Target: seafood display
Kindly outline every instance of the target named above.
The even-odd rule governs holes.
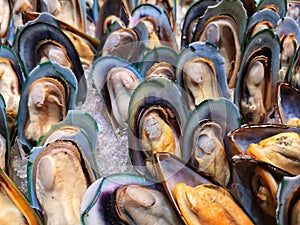
[[[291,0],[206,0],[184,1],[92,0],[44,1],[1,1],[0,58],[0,224],[96,225],[101,224],[182,224],[186,225],[237,224],[273,225],[299,224],[300,196],[300,107],[300,75],[300,2]]]

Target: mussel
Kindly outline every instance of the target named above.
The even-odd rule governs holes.
[[[205,41],[213,43],[217,45],[219,49],[220,53],[224,58],[225,64],[224,63],[229,88],[234,88],[236,80],[237,74],[239,70],[241,59],[241,49],[242,43],[247,21],[247,17],[245,9],[241,1],[224,0],[213,6],[209,6],[202,17],[200,17],[196,27],[196,31],[192,40],[193,41]]]
[[[40,137],[50,130],[51,126],[59,122],[65,118],[68,110],[74,108],[77,94],[77,82],[75,76],[71,70],[56,63],[52,63],[49,61],[41,64],[32,70],[26,79],[22,90],[18,118],[17,117],[18,129],[18,136],[22,144],[30,150],[34,146],[35,146]]]
[[[129,149],[129,153],[133,164],[138,173],[151,177],[154,175],[153,170],[153,153],[163,151],[182,157],[181,146],[183,131],[189,112],[186,97],[174,83],[168,79],[160,77],[152,77],[143,81],[134,92],[130,100],[129,109],[129,120],[128,131],[129,136],[128,141]]]
[[[228,158],[236,154],[233,150],[228,140],[227,133],[232,130],[237,129],[240,125],[240,116],[237,108],[232,102],[224,98],[218,99],[208,99],[204,101],[197,107],[193,111],[189,117],[186,124],[183,135],[182,144],[183,159],[189,162],[199,170],[211,176],[222,185],[226,186],[229,181],[231,171]]]
[[[276,83],[278,79],[280,47],[279,37],[270,29],[265,29],[256,33],[249,42],[245,50],[238,75],[235,90],[235,96],[234,101],[240,110],[243,123],[250,124],[256,124],[265,122],[269,120],[271,115],[274,111],[276,103],[276,95],[272,95],[272,92],[276,91]]]
[[[184,48],[179,55],[176,66],[176,77],[178,85],[182,87],[186,91],[189,101],[189,107],[191,111],[203,101],[210,98],[217,98],[222,97],[229,98],[229,91],[226,79],[226,74],[224,66],[224,61],[223,57],[219,53],[218,48],[214,45],[208,42],[194,42]]]
[[[66,140],[61,139],[48,144],[47,146],[38,147],[34,147],[31,152],[27,167],[28,179],[28,190],[31,205],[42,213],[44,220],[46,224],[80,224],[80,204],[83,196],[88,187],[96,180],[89,162],[87,160],[79,139],[75,140],[65,139]]]
[[[142,77],[137,69],[132,64],[125,60],[119,57],[115,56],[104,56],[94,61],[91,72],[93,83],[102,102],[106,110],[110,120],[111,124],[117,134],[123,129],[127,129],[128,123],[128,112],[129,102],[132,95],[137,86],[143,81]]]
[[[100,178],[89,187],[84,196],[81,205],[81,220],[85,225],[100,224],[123,224],[142,225],[151,223],[156,224],[183,224],[166,195],[161,184],[153,180],[146,179],[140,176],[124,174],[120,174]]]
[[[1,211],[0,218],[1,223],[8,225],[18,224],[23,225],[42,225],[43,222],[38,213],[31,206],[24,194],[20,191],[16,185],[6,173],[0,168],[0,207]]]
[[[23,65],[25,76],[27,76],[35,67],[41,63],[49,61],[58,63],[62,66],[66,67],[72,70],[76,77],[79,91],[81,94],[77,96],[76,103],[82,103],[85,101],[87,92],[87,84],[82,65],[78,54],[71,40],[62,32],[57,23],[53,18],[46,14],[42,14],[35,20],[27,23],[18,30],[14,44],[14,49]]]

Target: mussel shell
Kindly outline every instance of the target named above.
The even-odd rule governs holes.
[[[286,83],[280,83],[279,85],[278,83],[277,98],[278,110],[281,121],[281,123],[287,125],[289,120],[293,118],[297,118],[300,119],[300,110],[298,106],[299,106],[300,102],[300,91],[297,89]]]
[[[148,4],[143,4],[138,6],[132,11],[131,16],[131,20],[129,26],[133,27],[139,22],[141,18],[146,17],[152,17],[158,23],[159,27],[159,38],[163,45],[168,46],[177,50],[177,48],[176,39],[173,31],[172,30],[171,24],[167,14],[161,6]]]
[[[300,175],[298,175],[294,177],[285,176],[279,185],[277,193],[277,197],[278,205],[276,211],[276,218],[277,224],[284,225],[291,224],[291,212],[293,208],[295,203],[300,200]]]
[[[36,168],[38,161],[39,160],[44,156],[48,154],[49,150],[51,151],[55,146],[58,147],[66,142],[66,143],[71,142],[73,146],[74,145],[75,145],[77,149],[80,156],[80,163],[83,171],[86,178],[86,181],[89,187],[96,179],[96,177],[93,171],[89,162],[88,162],[83,149],[83,148],[87,146],[81,146],[77,141],[75,137],[74,140],[63,139],[53,142],[46,146],[33,147],[30,153],[30,157],[27,164],[27,173],[28,191],[28,195],[31,206],[41,212],[42,212],[42,207],[39,202],[38,199],[35,186],[36,184]],[[78,170],[78,168],[67,168],[74,170],[74,169]]]
[[[144,55],[139,65],[139,70],[141,74],[145,77],[145,76],[147,72],[155,63],[164,62],[168,63],[172,66],[174,67],[176,66],[177,58],[177,54],[175,50],[169,47],[165,46],[160,46],[149,51]]]
[[[298,46],[300,43],[300,32],[299,27],[295,20],[292,19],[288,17],[285,17],[283,18],[277,22],[277,27],[276,25],[275,33],[279,35],[279,37],[283,36],[284,35],[292,34],[292,32],[295,36],[295,38],[297,41]]]
[[[145,111],[150,108],[159,106],[164,108],[169,114],[170,112],[170,117],[177,126],[176,133],[177,131],[180,139],[183,134],[183,130],[187,120],[189,113],[186,95],[182,92],[180,90],[176,84],[169,80],[165,78],[159,77],[153,77],[145,80],[136,88],[130,100],[129,109],[128,142],[129,152],[133,166],[139,174],[148,176],[148,177],[152,178],[148,171],[146,167],[145,160],[145,156],[139,142],[141,138],[139,127],[140,122],[144,115]]]
[[[300,45],[298,45],[297,49],[294,55],[290,64],[290,67],[288,71],[287,78],[287,82],[292,86],[298,89],[300,88],[299,68],[300,62]]]
[[[267,72],[263,78],[266,82],[265,89],[266,95],[263,100],[266,113],[264,120],[272,113],[276,104],[276,95],[272,94],[276,89],[276,85],[278,77],[279,66],[280,62],[279,58],[280,52],[280,42],[278,37],[271,29],[265,29],[260,31],[253,36],[248,43],[244,51],[239,72],[237,78],[235,90],[234,102],[238,107],[240,109],[243,123],[249,123],[252,121],[249,121],[245,118],[241,109],[241,104],[245,90],[244,91],[245,82],[247,71],[247,66],[254,57],[255,56],[264,56],[268,59]]]
[[[102,102],[109,117],[111,123],[114,129],[117,131],[121,126],[112,115],[112,101],[109,94],[107,83],[107,76],[110,70],[116,67],[122,67],[129,70],[135,75],[136,79],[142,82],[143,79],[136,67],[134,66],[129,62],[119,57],[115,56],[104,56],[95,60],[92,65],[91,71],[91,75],[93,82],[93,84],[96,90],[98,95],[101,99]]]
[[[26,220],[26,224],[35,224],[40,225],[44,224],[38,213],[36,212],[34,208],[32,208],[25,195],[20,191],[16,185],[6,173],[0,168],[0,185],[4,190],[12,201],[18,208],[22,213]]]
[[[100,3],[103,5],[99,5],[98,1],[94,1],[93,11],[95,24],[96,25],[95,36],[96,38],[101,39],[106,31],[105,32],[104,26],[105,20],[110,16],[115,16],[119,18],[124,24],[126,27],[129,23],[130,11],[129,9],[128,2],[124,0],[117,0],[109,1],[107,0]]]
[[[224,61],[223,57],[219,54],[219,50],[217,46],[208,42],[201,42],[197,41],[190,44],[183,49],[179,54],[176,66],[176,74],[175,72],[177,82],[179,86],[184,87],[183,71],[184,65],[192,59],[199,58],[204,58],[210,60],[214,64],[214,68],[216,72],[216,79],[218,84],[217,86],[220,97],[221,96],[229,99],[229,91],[226,78],[226,72],[224,66]]]
[[[253,193],[251,186],[251,179],[254,173],[254,169],[258,166],[261,167],[271,173],[274,178],[279,183],[283,177],[289,175],[289,173],[267,163],[260,161],[249,156],[243,155],[237,156],[232,157],[232,182],[229,188],[231,192],[245,209],[255,224],[259,225],[268,224],[275,224],[275,219],[267,215],[258,204],[256,198]]]
[[[206,10],[204,15],[200,18],[197,25],[195,34],[192,40],[196,41],[200,35],[205,24],[210,18],[215,17],[221,15],[227,15],[233,18],[237,25],[237,35],[240,43],[242,43],[244,34],[246,28],[247,20],[247,16],[245,8],[243,6],[242,2],[237,0],[225,0],[221,1],[217,4],[212,6],[208,6],[207,10]]]
[[[195,1],[189,8],[184,17],[183,24],[181,32],[181,47],[182,49],[192,41],[191,39],[191,35],[190,33],[196,28],[197,20],[202,16],[203,16],[208,6],[214,5],[218,3],[218,1],[214,0],[206,0],[204,1]]]
[[[287,12],[287,0],[275,0],[277,1],[269,0],[263,0],[259,2],[257,6],[257,11],[262,10],[265,8],[270,6],[271,7],[275,6],[277,8],[278,12],[277,12],[281,18],[285,17],[285,16]]]
[[[10,135],[8,127],[8,124],[6,112],[6,105],[3,97],[0,93],[0,135],[6,140],[5,147],[6,151],[3,153],[1,154],[5,154],[5,163],[4,168],[1,167],[2,171],[3,169],[10,177],[12,174],[11,155],[10,145],[11,145]],[[3,146],[0,147],[3,148]]]
[[[66,3],[59,3],[61,4],[61,8],[57,7],[57,5],[55,9],[51,8],[52,12],[49,12],[48,2],[48,0],[46,5],[45,3],[43,8],[42,6],[41,12],[46,12],[50,13],[57,18],[67,24],[74,27],[79,30],[83,32],[86,32],[86,24],[87,12],[86,5],[85,1],[81,0],[73,0],[71,4],[70,5],[72,6],[65,7],[63,6],[68,4]],[[69,21],[68,14],[72,14],[74,20],[75,21]],[[77,19],[74,19],[75,15]],[[56,13],[57,15],[54,14]]]
[[[109,28],[100,41],[98,48],[98,52],[94,58],[99,58],[104,56],[111,55],[119,57],[124,59],[135,65],[136,65],[140,62],[145,50],[145,46],[148,39],[148,31],[146,27],[143,22],[137,23],[134,27],[130,28],[125,28],[121,26],[118,22],[114,22]],[[110,53],[104,53],[103,49],[106,43],[112,42],[113,45],[119,44],[119,42],[115,43],[115,37],[110,35],[116,35],[124,32],[130,33],[134,37],[130,41],[119,46],[109,46]],[[119,41],[124,39],[121,38]],[[112,47],[117,47],[113,49]]]
[[[30,72],[27,77],[23,86],[21,96],[18,115],[17,119],[18,127],[18,135],[20,142],[30,150],[34,146],[31,142],[25,138],[24,131],[28,109],[27,110],[28,98],[28,92],[31,84],[36,80],[43,77],[51,77],[55,78],[56,77],[64,81],[66,86],[68,95],[67,98],[68,101],[66,106],[67,110],[75,108],[75,102],[77,94],[78,89],[77,88],[77,83],[76,78],[74,74],[69,68],[63,67],[56,63],[52,63],[49,61],[39,65]]]
[[[96,177],[99,177],[99,170],[95,154],[98,142],[98,132],[99,132],[97,123],[95,119],[91,115],[86,112],[81,111],[77,110],[68,110],[67,115],[64,120],[52,126],[51,130],[49,130],[46,134],[42,136],[36,146],[45,146],[50,142],[49,137],[51,136],[51,142],[58,140],[74,140],[80,145],[81,145],[83,150],[85,154],[84,154],[92,168]],[[64,129],[73,130],[73,132],[68,133],[64,131]],[[60,136],[55,135],[55,139],[52,135],[56,132],[59,132]]]
[[[277,24],[280,19],[279,15],[277,13],[270,9],[266,9],[264,10],[255,12],[248,20],[248,21],[244,37],[243,46],[241,47],[245,48],[247,43],[251,38],[251,35],[255,26],[256,25],[261,22],[266,21],[272,24],[274,29],[275,27],[276,29]]]
[[[18,77],[19,83],[19,89],[21,92],[21,88],[25,79],[19,59],[13,49],[5,45],[1,45],[0,48],[0,57],[6,58],[7,59],[11,62],[12,66]]]
[[[140,176],[125,174],[117,174],[104,177],[97,180],[89,187],[84,196],[82,200],[80,211],[81,215],[81,220],[84,225],[99,224],[107,225],[112,224],[111,220],[117,219],[111,217],[113,216],[109,214],[112,213],[112,200],[114,192],[120,187],[126,185],[136,184],[151,187],[163,191],[161,184],[151,180],[145,178]]]
[[[189,161],[192,156],[193,143],[192,138],[196,129],[200,126],[204,120],[214,121],[222,127],[222,134],[225,146],[225,150],[227,151],[227,155],[231,157],[238,153],[233,149],[227,136],[228,132],[236,129],[241,126],[240,114],[237,108],[230,100],[223,98],[217,99],[209,99],[205,100],[193,110],[187,121],[184,131],[182,142],[182,147],[183,157],[182,157],[184,161]]]
[[[14,49],[23,65],[23,68],[26,76],[39,64],[37,56],[37,51],[36,46],[42,41],[46,41],[49,43],[58,43],[63,46],[68,56],[71,60],[72,67],[78,83],[78,89],[81,94],[77,96],[76,102],[84,102],[86,98],[87,90],[87,85],[86,80],[81,62],[78,54],[73,44],[70,40],[60,29],[57,23],[52,16],[47,13],[42,13],[36,20],[29,22],[18,30],[14,44]]]
[[[174,188],[176,184],[180,183],[184,183],[191,187],[195,187],[202,184],[213,184],[219,186],[221,186],[209,176],[200,171],[197,170],[189,164],[175,156],[168,153],[158,152],[154,154],[154,155],[157,174],[160,181],[163,185],[166,193],[181,217],[183,221],[187,224],[187,223],[183,216],[181,211],[180,211],[175,199],[174,194]],[[234,199],[236,197],[231,194]]]
[[[295,132],[299,134],[300,134],[300,128],[282,125],[274,124],[267,124],[263,125],[245,125],[235,130],[230,131],[228,135],[229,139],[232,143],[235,148],[242,154],[246,154],[247,149],[251,143],[257,143],[264,139],[280,133],[287,132]]]

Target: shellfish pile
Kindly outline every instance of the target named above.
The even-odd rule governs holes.
[[[0,60],[0,147],[0,224],[138,224],[300,224],[300,156],[299,64],[300,58],[299,1],[263,0],[137,1],[128,0],[44,1],[2,1]],[[106,153],[107,163],[100,157]],[[122,164],[123,168],[112,168]]]

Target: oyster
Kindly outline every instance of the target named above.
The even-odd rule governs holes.
[[[13,224],[26,225],[28,224],[33,225],[41,225],[43,224],[42,220],[34,209],[32,208],[27,199],[2,169],[0,167],[0,175],[1,179],[0,186],[0,207],[1,211],[0,218],[1,223],[8,225],[15,225]]]
[[[189,45],[179,53],[176,69],[176,77],[178,85],[182,87],[186,92],[189,99],[189,104],[190,110],[192,110],[203,101],[206,99],[224,97],[229,98],[229,90],[227,85],[225,69],[224,68],[224,60],[218,52],[217,47],[207,42],[194,42]]]
[[[85,192],[89,186],[95,179],[89,164],[86,160],[81,148],[80,143],[69,140],[57,140],[57,141],[50,143],[45,147],[35,147],[32,149],[28,163],[28,188],[31,204],[42,212],[46,224],[80,224],[80,203]]]
[[[247,150],[247,154],[256,158],[258,158],[263,161],[267,162],[287,171],[294,175],[300,174],[300,168],[299,163],[300,159],[299,156],[300,138],[298,133],[292,132],[284,132],[267,138],[262,140],[257,144],[250,144]]]
[[[93,62],[93,66],[91,72],[93,82],[98,94],[99,95],[106,110],[113,128],[115,129],[116,133],[119,133],[119,129],[126,129],[127,127],[129,102],[132,94],[138,85],[142,82],[142,78],[140,74],[136,68],[131,64],[127,61],[123,59],[116,56],[104,56],[99,58]]]
[[[221,187],[211,184],[202,184],[195,187],[191,187],[183,183],[177,183],[174,188],[174,195],[177,202],[182,213],[188,224],[194,225],[217,224],[254,224],[238,205],[235,201],[230,195],[228,191]]]
[[[243,38],[244,32],[246,27],[247,17],[246,12],[241,1],[234,1],[224,0],[213,6],[209,6],[202,17],[198,21],[195,34],[192,40],[195,41],[205,41],[213,43],[217,45],[221,54],[225,60],[224,64],[229,88],[234,88],[241,60],[241,49]]]
[[[186,97],[173,82],[165,78],[159,77],[152,77],[143,81],[134,92],[130,100],[129,111],[129,136],[128,140],[129,146],[129,150],[132,162],[138,173],[152,177],[154,175],[153,166],[153,153],[162,151],[171,153],[180,157],[182,156],[181,147],[180,145],[183,133],[183,129],[187,120],[188,112],[186,101]]]
[[[166,196],[160,183],[153,183],[154,181],[146,179],[142,177],[133,175],[121,174],[123,175],[113,175],[101,178],[94,182],[87,190],[83,198],[81,206],[81,218],[85,225],[100,224],[121,224],[125,223],[139,225],[152,223],[167,224],[182,224],[182,223]]]
[[[243,123],[254,124],[262,123],[268,120],[276,105],[276,95],[271,95],[276,89],[276,84],[278,77],[279,66],[280,44],[278,37],[272,30],[264,29],[256,34],[249,42],[245,50],[241,64],[241,67],[238,76],[236,85],[234,102],[239,107]]]
[[[77,91],[77,84],[75,76],[72,71],[65,67],[63,67],[56,63],[47,62],[42,64],[41,64],[31,71],[27,78],[22,90],[20,104],[20,111],[18,115],[18,136],[22,144],[26,146],[29,149],[36,144],[40,137],[48,131],[51,127],[53,125],[64,119],[68,110],[74,108]]]

